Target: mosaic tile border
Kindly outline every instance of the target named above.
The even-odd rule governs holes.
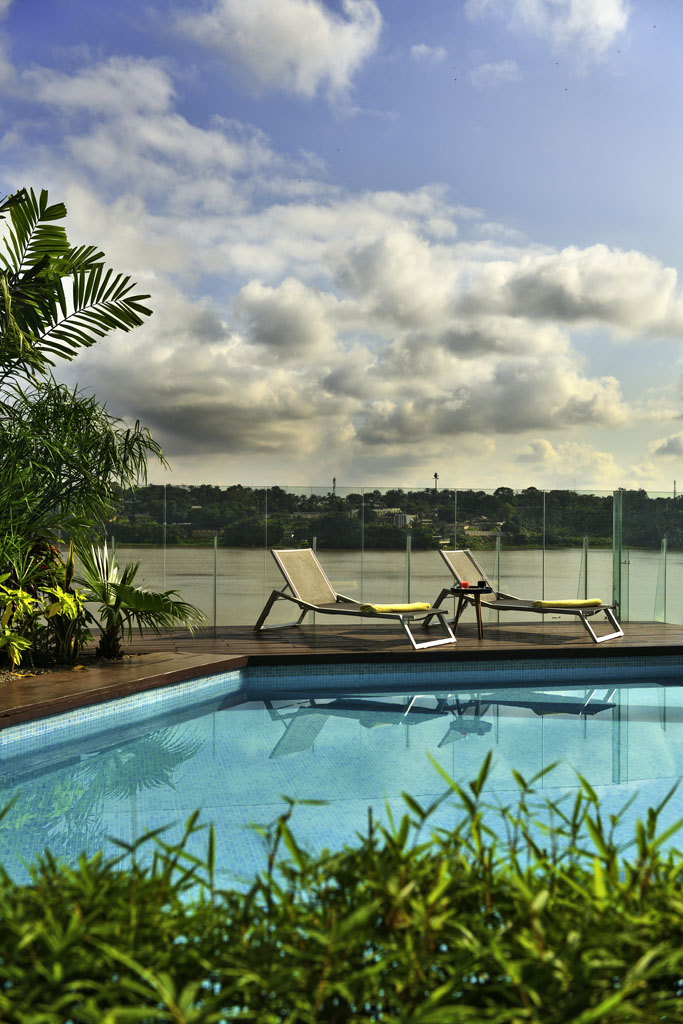
[[[341,685],[359,687],[371,685],[373,689],[392,688],[410,688],[417,682],[440,688],[477,684],[492,687],[543,683],[551,686],[566,683],[622,681],[637,674],[641,680],[668,680],[683,684],[683,655],[657,657],[634,657],[584,658],[563,662],[556,659],[537,659],[482,662],[475,665],[451,661],[431,661],[427,664],[401,663],[381,666],[376,663],[345,665],[315,665],[303,671],[301,666],[284,665],[265,668],[248,668],[245,673],[245,682],[249,696],[258,697],[269,691],[292,690],[334,690]]]
[[[243,670],[238,669],[164,686],[97,704],[91,705],[32,721],[11,726],[0,731],[0,759],[15,754],[20,744],[22,752],[47,744],[58,744],[61,738],[71,741],[79,734],[114,730],[133,721],[176,710],[213,699],[244,693]]]

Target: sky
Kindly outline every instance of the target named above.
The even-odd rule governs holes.
[[[440,486],[671,490],[683,488],[683,202],[682,64],[683,6],[671,0],[122,0],[0,0],[0,196],[29,186],[67,204],[69,240],[102,247],[109,265],[130,275],[150,297],[153,316],[132,334],[113,334],[54,370],[59,379],[94,393],[114,415],[146,424],[163,446],[172,470],[149,467],[153,482],[247,484],[427,487],[438,472]]]

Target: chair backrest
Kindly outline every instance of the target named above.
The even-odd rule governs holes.
[[[337,596],[312,548],[304,549],[270,550],[294,596],[311,605],[335,604]]]
[[[490,597],[495,599],[495,588],[469,549],[451,550],[440,549],[439,553],[446,563],[455,580],[459,585],[464,579],[475,585],[480,580],[485,580],[487,585],[491,587],[493,592]]]

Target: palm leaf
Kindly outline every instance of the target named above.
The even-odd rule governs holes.
[[[86,270],[73,274],[71,303],[67,300],[62,278],[51,283],[51,294],[34,296],[34,301],[24,311],[24,328],[49,363],[49,355],[59,356],[68,360],[72,359],[79,348],[88,347],[114,329],[127,332],[143,324],[145,316],[151,315],[152,310],[143,303],[149,298],[148,294],[130,294],[135,285],[127,275],[117,274],[99,264],[93,264]]]
[[[0,278],[4,279],[4,288],[0,296],[0,365],[6,378],[23,368],[44,373],[47,365],[53,365],[55,356],[71,361],[79,349],[88,347],[112,330],[127,332],[141,325],[152,310],[145,304],[150,295],[134,293],[135,284],[130,277],[105,268],[101,251],[90,245],[70,247],[63,225],[54,223],[67,215],[64,203],[50,204],[45,189],[38,196],[31,190],[23,190],[0,204],[0,218],[6,210],[11,221],[4,237],[4,250],[0,247]],[[72,288],[64,289],[69,280]]]
[[[65,228],[52,222],[62,219],[66,216],[66,206],[62,203],[49,205],[47,190],[42,190],[38,198],[32,189],[24,192],[21,200],[12,204],[9,209],[11,225],[5,236],[6,255],[0,251],[0,260],[8,271],[16,278],[27,272],[35,276],[37,264],[48,265],[50,260],[60,256],[66,256],[70,250]]]
[[[152,592],[121,583],[113,586],[128,619],[135,623],[139,629],[148,628],[155,632],[181,624],[192,630],[204,624],[205,618],[202,612],[195,606],[179,598],[177,591]]]

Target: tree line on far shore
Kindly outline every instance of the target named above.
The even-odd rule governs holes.
[[[542,491],[532,486],[519,491],[501,486],[492,491],[424,488],[420,490],[392,489],[339,493],[335,489],[311,488],[307,492],[279,487],[219,486],[206,484],[181,486],[152,484],[121,493],[116,511],[108,525],[109,535],[122,544],[217,544],[236,547],[309,546],[315,539],[320,548],[354,549],[363,545],[370,549],[402,549],[410,536],[413,549],[420,550],[456,545],[480,549],[494,547],[498,536],[507,547],[551,547],[581,546],[586,536],[592,546],[611,546],[613,531],[613,495],[559,490]],[[671,548],[683,548],[683,497],[649,497],[645,490],[622,490],[624,546],[658,548],[665,536]]]

